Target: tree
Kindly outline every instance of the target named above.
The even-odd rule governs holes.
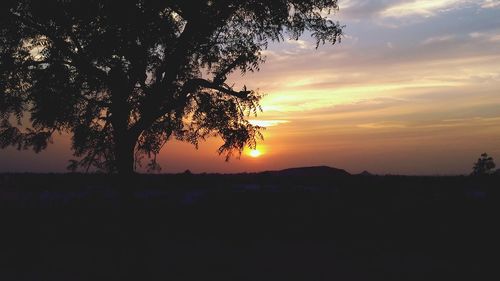
[[[488,156],[488,154],[487,153],[483,153],[474,165],[472,175],[489,175],[494,173],[495,171],[494,169],[496,166],[492,157]]]
[[[232,72],[257,71],[265,59],[262,52],[272,42],[280,42],[286,38],[297,39],[307,30],[318,44],[336,43],[342,34],[342,27],[328,19],[326,15],[339,8],[336,0],[160,0],[47,0],[1,0],[0,13],[0,146],[4,148],[12,145],[20,149],[31,148],[38,152],[46,148],[55,132],[66,132],[72,134],[72,148],[78,160],[72,160],[69,168],[92,167],[110,172],[133,173],[136,161],[145,155],[154,160],[156,155],[169,139],[174,138],[195,144],[209,136],[220,136],[224,142],[218,151],[229,159],[234,152],[240,152],[246,146],[254,147],[261,136],[259,127],[248,123],[247,116],[258,113],[261,94],[244,86],[237,89],[227,80]]]

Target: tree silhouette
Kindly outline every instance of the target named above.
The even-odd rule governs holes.
[[[54,132],[66,132],[72,134],[72,148],[78,160],[72,160],[69,167],[73,169],[93,167],[110,172],[133,173],[136,160],[145,155],[154,160],[156,155],[169,139],[174,138],[195,144],[209,136],[219,136],[224,141],[218,152],[228,158],[235,152],[240,152],[246,146],[254,147],[260,137],[259,127],[248,123],[246,117],[259,111],[260,94],[243,86],[237,89],[227,81],[229,74],[239,71],[243,74],[249,71],[256,71],[265,59],[262,52],[270,42],[282,41],[286,37],[297,39],[308,30],[319,45],[328,42],[334,44],[341,38],[342,27],[325,16],[338,8],[336,0],[244,0],[238,1],[216,0],[164,0],[160,1],[128,0],[113,1],[79,0],[20,1],[2,0],[0,10],[0,143],[1,148],[13,145],[20,149],[32,148],[37,152],[46,148]],[[155,168],[156,162],[149,166]]]
[[[480,158],[478,158],[477,162],[474,164],[473,169],[472,175],[487,175],[495,173],[494,169],[496,166],[492,157],[488,156],[488,154],[487,153],[483,153]]]

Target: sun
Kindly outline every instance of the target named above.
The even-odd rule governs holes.
[[[255,159],[259,158],[266,154],[268,150],[266,147],[262,146],[257,146],[259,147],[247,147],[244,149],[244,153],[247,157]]]
[[[248,154],[250,154],[248,155],[254,158],[257,158],[261,156],[262,154],[262,152],[257,149],[251,149]]]

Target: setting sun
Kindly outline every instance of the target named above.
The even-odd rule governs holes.
[[[253,150],[250,150],[248,154],[250,154],[248,155],[254,158],[257,158],[261,156],[262,154],[260,150],[256,149],[251,149]]]

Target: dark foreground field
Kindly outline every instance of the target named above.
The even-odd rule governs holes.
[[[147,176],[125,181],[103,175],[0,175],[0,280],[292,280],[499,280],[500,177],[421,177],[259,174],[237,175],[182,175]],[[125,182],[135,188],[129,192],[122,192]]]

